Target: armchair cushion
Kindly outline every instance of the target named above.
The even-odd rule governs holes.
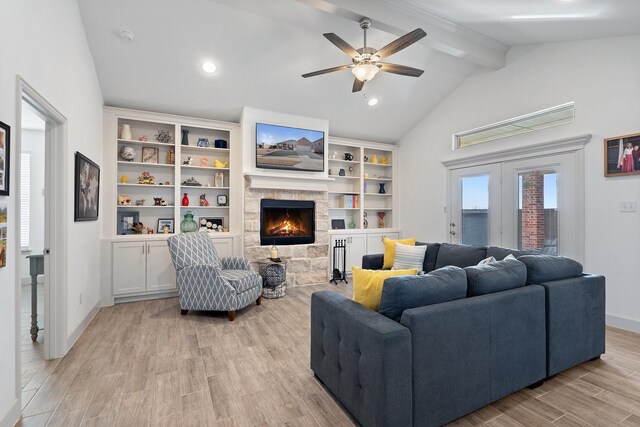
[[[221,258],[221,262],[223,270],[253,270],[249,261],[245,258],[241,257],[232,256],[230,257],[225,257]]]
[[[205,233],[184,233],[169,237],[168,242],[170,251],[174,265],[177,270],[193,265],[212,265],[218,268],[223,268],[214,245],[210,237]]]
[[[252,270],[225,269],[221,271],[223,278],[227,280],[230,285],[235,289],[238,294],[254,287],[262,287],[262,280],[260,275]]]

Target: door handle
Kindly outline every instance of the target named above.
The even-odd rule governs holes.
[[[456,235],[456,232],[452,230],[450,232],[451,235]]]
[[[145,254],[145,250],[146,244],[143,244],[142,249],[142,254]]]
[[[454,227],[457,225],[453,222],[451,222],[450,225],[450,227]]]
[[[43,251],[43,255],[50,255],[50,250],[49,248],[45,248]]]
[[[147,244],[147,254],[150,254],[151,250],[150,251],[151,247],[149,243],[147,243]]]

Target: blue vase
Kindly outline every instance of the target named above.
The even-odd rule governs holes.
[[[189,136],[189,130],[185,129],[183,129],[182,132],[181,144],[184,145],[189,145],[188,134]]]
[[[379,194],[385,194],[386,192],[385,187],[385,183],[379,183],[380,188],[379,189]]]

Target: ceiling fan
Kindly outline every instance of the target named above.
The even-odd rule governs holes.
[[[308,73],[302,75],[303,78],[311,77],[342,70],[350,69],[355,76],[352,92],[359,92],[363,87],[365,82],[369,81],[380,71],[414,77],[418,77],[422,75],[424,71],[419,69],[406,66],[382,62],[381,60],[399,51],[408,47],[421,39],[427,35],[425,31],[420,28],[418,28],[388,44],[379,50],[367,46],[367,30],[371,25],[371,20],[367,18],[363,18],[360,22],[360,26],[364,32],[364,47],[357,49],[354,48],[336,34],[332,33],[323,33],[324,37],[352,58],[352,64],[344,65],[320,70]]]

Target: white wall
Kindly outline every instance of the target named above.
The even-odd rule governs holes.
[[[21,254],[21,265],[20,274],[23,283],[30,283],[31,281],[29,266],[29,261],[26,257],[33,254],[42,254],[44,247],[44,214],[45,207],[44,203],[45,167],[45,136],[44,131],[36,130],[23,129],[21,143],[22,147],[21,151],[31,153],[31,165],[30,186],[31,190],[30,205],[30,232],[29,241],[30,251]],[[43,278],[39,276],[39,282]]]
[[[70,335],[99,301],[100,222],[73,223],[73,155],[77,149],[99,164],[102,164],[102,98],[93,62],[87,43],[76,0],[51,0],[46,2],[33,0],[0,0],[0,9],[4,18],[0,30],[0,39],[4,41],[0,66],[0,120],[11,126],[13,142],[16,134],[16,75],[20,75],[68,119],[65,180],[67,187],[67,196],[64,201],[67,209],[68,241],[67,267],[68,271],[68,319],[67,330]],[[8,266],[0,270],[0,361],[0,425],[13,425],[20,411],[16,387],[20,372],[16,372],[16,351],[18,344],[16,317],[16,259],[19,255],[14,249],[16,234],[16,172],[17,156],[14,147],[11,160],[11,195],[8,200],[9,215],[8,234],[9,239]],[[80,291],[85,295],[82,307],[78,302]]]
[[[590,133],[594,136],[585,149],[586,197],[586,249],[585,270],[606,275],[608,323],[640,330],[640,289],[636,265],[640,247],[640,213],[619,213],[619,202],[625,200],[637,200],[640,196],[640,176],[603,178],[603,138],[640,132],[640,36],[633,36],[519,47],[510,49],[506,68],[491,72],[478,72],[460,86],[401,140],[399,152],[401,226],[406,235],[415,235],[425,241],[448,241],[447,217],[443,212],[447,195],[445,169],[440,162],[446,159],[543,142]],[[575,123],[491,142],[453,152],[451,148],[451,134],[575,100],[576,112]]]

